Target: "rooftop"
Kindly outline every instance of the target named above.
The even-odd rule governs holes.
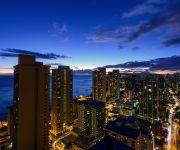
[[[103,102],[98,101],[94,100],[87,100],[83,101],[79,101],[78,103],[83,104],[85,104],[98,107],[104,107],[105,105],[105,103]]]
[[[122,150],[134,150],[136,149],[132,148],[121,142],[112,137],[108,136],[105,136],[105,137],[90,148],[88,149],[91,150],[101,150],[99,149],[108,150],[119,150],[117,149]]]
[[[151,131],[149,127],[149,126],[150,125],[145,122],[141,120],[136,118],[137,117],[130,117],[126,118],[119,118],[114,121],[108,123],[107,127],[106,125],[106,130],[110,130],[131,138],[136,139],[139,135],[141,133],[148,136],[150,135]]]

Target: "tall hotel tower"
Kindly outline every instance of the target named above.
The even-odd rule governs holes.
[[[155,120],[158,120],[159,116],[159,111],[160,93],[160,88],[157,81],[158,77],[149,75],[149,76],[144,78],[142,82],[143,83],[142,92],[141,96],[139,100],[139,117],[141,117],[146,120],[147,120],[152,123],[154,123]]]
[[[49,73],[50,67],[44,65],[40,62],[36,62],[34,56],[26,55],[19,55],[19,63],[14,68],[14,101],[13,108],[14,112],[13,117],[14,126],[13,133],[13,150],[48,150],[49,148],[49,91]]]
[[[102,138],[104,136],[105,118],[105,103],[103,102],[98,101],[94,100],[85,100],[87,101],[82,101],[78,102],[78,128],[81,130],[82,134],[88,137],[93,137],[96,139]]]
[[[120,77],[119,70],[113,70],[113,71],[108,73],[108,96],[115,99],[119,99],[120,95]]]
[[[105,102],[106,102],[106,68],[100,68],[100,69],[93,71],[93,90],[92,95],[93,93],[93,99],[98,101]]]
[[[52,110],[51,121],[51,125],[52,129],[51,132],[55,137],[55,139],[57,135],[62,132],[63,126],[71,122],[71,109],[72,93],[72,89],[73,73],[72,68],[71,70],[69,66],[59,66],[58,69],[53,69],[52,72]]]

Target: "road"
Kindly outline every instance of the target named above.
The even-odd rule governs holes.
[[[68,132],[58,138],[57,140],[53,142],[53,145],[52,143],[53,150],[56,150],[56,144],[62,139],[71,134],[71,132]]]
[[[177,99],[174,95],[173,98],[175,101],[175,105],[170,109],[168,122],[169,122],[168,130],[167,145],[167,150],[177,150],[176,143],[176,135],[177,127],[177,123],[174,122],[173,119],[174,108],[176,108],[179,104],[179,99]],[[169,91],[173,94],[175,94],[171,92],[173,91]]]

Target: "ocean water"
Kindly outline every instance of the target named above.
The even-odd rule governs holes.
[[[7,108],[13,104],[13,75],[0,75],[0,120],[2,120],[6,118]],[[90,95],[92,91],[92,76],[90,75],[74,75],[73,78],[73,98],[74,98],[79,95]]]

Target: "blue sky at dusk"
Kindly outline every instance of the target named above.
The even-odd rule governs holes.
[[[12,0],[1,0],[0,5],[0,68],[12,68],[17,62],[16,54],[18,54],[20,50],[42,54],[39,60],[47,64],[54,63],[58,63],[80,68],[90,68],[107,65],[123,63],[130,61],[139,61],[148,60],[156,58],[169,57],[175,55],[180,55],[180,3],[176,0],[92,0],[52,0],[36,1],[28,0],[24,1]]]

